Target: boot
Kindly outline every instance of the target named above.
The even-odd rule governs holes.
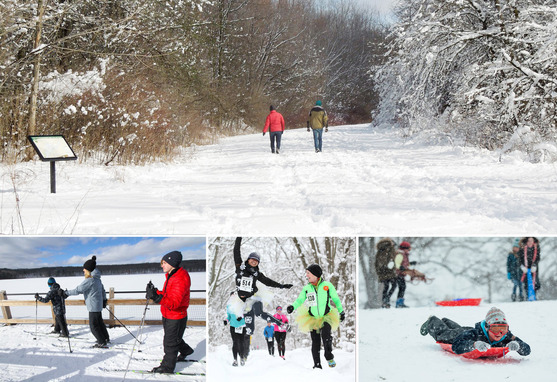
[[[320,363],[316,364],[313,366],[313,369],[320,368],[318,369],[322,369],[322,367]]]
[[[237,360],[234,360],[232,364],[232,366],[237,367],[238,365],[238,364]]]
[[[511,300],[514,302],[515,302],[517,298],[516,294],[513,293],[511,296]]]
[[[328,360],[328,364],[330,368],[334,368],[336,365],[336,361],[335,363],[334,359],[330,359],[332,360]]]
[[[404,298],[398,298],[396,302],[396,308],[407,308],[409,307],[404,304]]]

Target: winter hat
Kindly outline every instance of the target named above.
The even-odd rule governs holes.
[[[272,105],[270,105],[270,111],[276,110],[274,109],[276,108]]]
[[[322,268],[317,264],[312,264],[306,268],[310,273],[319,278],[322,276]]]
[[[409,242],[405,241],[404,241],[400,243],[399,248],[400,249],[411,249],[411,246]]]
[[[317,100],[316,102],[316,106],[322,106],[322,101],[321,100]]]
[[[50,277],[47,282],[47,283],[49,287],[53,285],[56,282],[54,278],[52,277]]]
[[[506,318],[503,312],[499,309],[495,307],[492,307],[488,312],[485,319],[486,324],[490,326],[496,324],[508,324],[506,320]]]
[[[92,256],[92,259],[88,260],[84,263],[83,268],[91,272],[96,268],[96,256]]]
[[[177,251],[173,251],[168,253],[162,257],[161,261],[164,261],[163,260],[170,265],[175,268],[179,267],[182,261],[182,256],[181,252]]]
[[[254,259],[258,261],[259,263],[260,261],[260,256],[257,252],[254,252],[250,253],[247,259],[247,260]]]
[[[282,307],[281,306],[277,306],[276,309],[277,310],[282,310]]]
[[[520,247],[520,239],[518,238],[517,237],[514,241],[513,247],[521,248]]]

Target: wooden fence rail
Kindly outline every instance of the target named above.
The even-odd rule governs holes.
[[[7,295],[5,291],[0,291],[0,305],[2,312],[2,318],[0,318],[0,323],[9,325],[14,324],[33,324],[38,323],[55,324],[53,311],[52,313],[52,319],[20,319],[12,317],[11,306],[36,306],[36,300],[7,300]],[[107,301],[107,307],[110,313],[111,318],[103,320],[107,325],[114,326],[118,326],[121,324],[113,317],[118,317],[115,306],[146,306],[146,299],[114,299],[114,288],[110,288],[109,297]],[[65,300],[66,306],[85,306],[85,300]],[[89,323],[87,319],[71,319],[66,317],[67,324],[80,324],[84,325]],[[189,305],[206,305],[206,298],[192,298]],[[188,320],[188,326],[206,326],[206,320]],[[121,323],[125,325],[140,325],[141,319],[133,320],[124,320],[120,319]],[[162,325],[162,320],[145,320],[145,325]]]

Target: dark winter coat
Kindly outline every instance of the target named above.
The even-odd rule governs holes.
[[[242,262],[240,247],[241,247],[241,238],[239,237],[235,240],[234,253],[234,260],[236,267],[236,275],[235,279],[237,292],[240,299],[244,301],[255,294],[258,290],[257,285],[257,280],[268,286],[278,288],[284,287],[283,285],[267,277],[260,271],[258,266],[254,267],[250,266],[247,260]]]
[[[375,261],[375,269],[378,276],[379,281],[382,282],[392,279],[396,278],[397,274],[394,265],[394,259],[396,255],[396,250],[395,243],[389,238],[384,238],[379,241],[376,246],[377,251]]]
[[[520,280],[521,272],[520,267],[520,263],[516,255],[512,252],[511,251],[508,255],[507,262],[507,273],[510,274],[511,279],[518,280]]]
[[[510,331],[500,340],[496,342],[491,342],[485,326],[485,321],[477,322],[473,329],[466,330],[464,331],[456,337],[452,344],[452,350],[457,354],[461,354],[473,351],[474,349],[474,342],[481,341],[490,344],[491,347],[506,347],[510,341],[516,341],[520,346],[518,353],[523,356],[526,356],[530,354],[530,346],[519,338],[514,336]]]
[[[527,247],[526,243],[528,238],[523,238],[520,242],[520,248],[518,252],[518,256],[521,265],[525,265],[527,268],[531,268],[534,264],[537,268],[540,258],[541,248],[539,247],[539,243],[538,239],[534,238],[534,243],[535,243],[533,247]]]
[[[39,297],[38,296],[37,300],[43,303],[48,303],[50,300],[52,303],[54,315],[64,315],[66,312],[65,305],[63,297],[59,295],[60,286],[58,283],[54,283],[51,287],[49,292],[46,294],[45,298]]]

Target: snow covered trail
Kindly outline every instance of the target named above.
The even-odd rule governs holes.
[[[70,335],[78,337],[70,339],[73,353],[70,353],[67,340],[46,334],[52,330],[51,325],[39,325],[37,331],[40,335],[35,336],[35,325],[0,326],[0,369],[0,382],[21,381],[80,381],[123,381],[124,372],[113,372],[105,370],[126,369],[135,339],[123,328],[113,328],[108,330],[113,346],[109,349],[90,348],[96,342],[87,325],[69,325]],[[149,370],[159,365],[164,353],[162,345],[163,337],[163,326],[148,326],[141,332],[143,344],[136,347],[130,365],[130,370]],[[201,375],[157,375],[128,372],[125,381],[149,380],[205,382],[206,364],[197,362],[178,363],[176,370]],[[206,352],[205,327],[188,327],[184,338],[194,349],[194,354],[187,358],[205,361]],[[137,334],[137,327],[131,327],[132,332]]]
[[[303,129],[287,130],[283,136],[281,155],[271,154],[268,137],[260,134],[227,138],[219,144],[199,147],[182,155],[172,163],[141,166],[109,166],[63,162],[57,166],[57,194],[49,194],[49,168],[47,163],[35,162],[1,167],[3,175],[0,185],[0,227],[3,234],[175,234],[324,235],[385,234],[428,235],[521,234],[525,231],[547,234],[557,233],[556,168],[553,164],[530,164],[510,154],[500,161],[496,154],[481,150],[444,145],[430,146],[417,141],[404,142],[396,131],[357,126],[332,127],[324,134],[323,153],[313,152],[312,134]]]
[[[421,381],[436,382],[505,381],[524,381],[528,380],[545,381],[554,380],[557,373],[554,338],[550,335],[557,310],[557,301],[540,301],[534,302],[483,304],[478,307],[435,307],[402,309],[360,310],[359,323],[359,381],[377,381],[410,382]],[[419,332],[420,325],[431,315],[450,318],[462,325],[471,326],[484,319],[487,312],[491,306],[496,306],[504,311],[512,333],[530,345],[531,355],[523,357],[512,351],[504,358],[493,360],[469,360],[449,353],[441,349],[430,335],[421,336]]]

